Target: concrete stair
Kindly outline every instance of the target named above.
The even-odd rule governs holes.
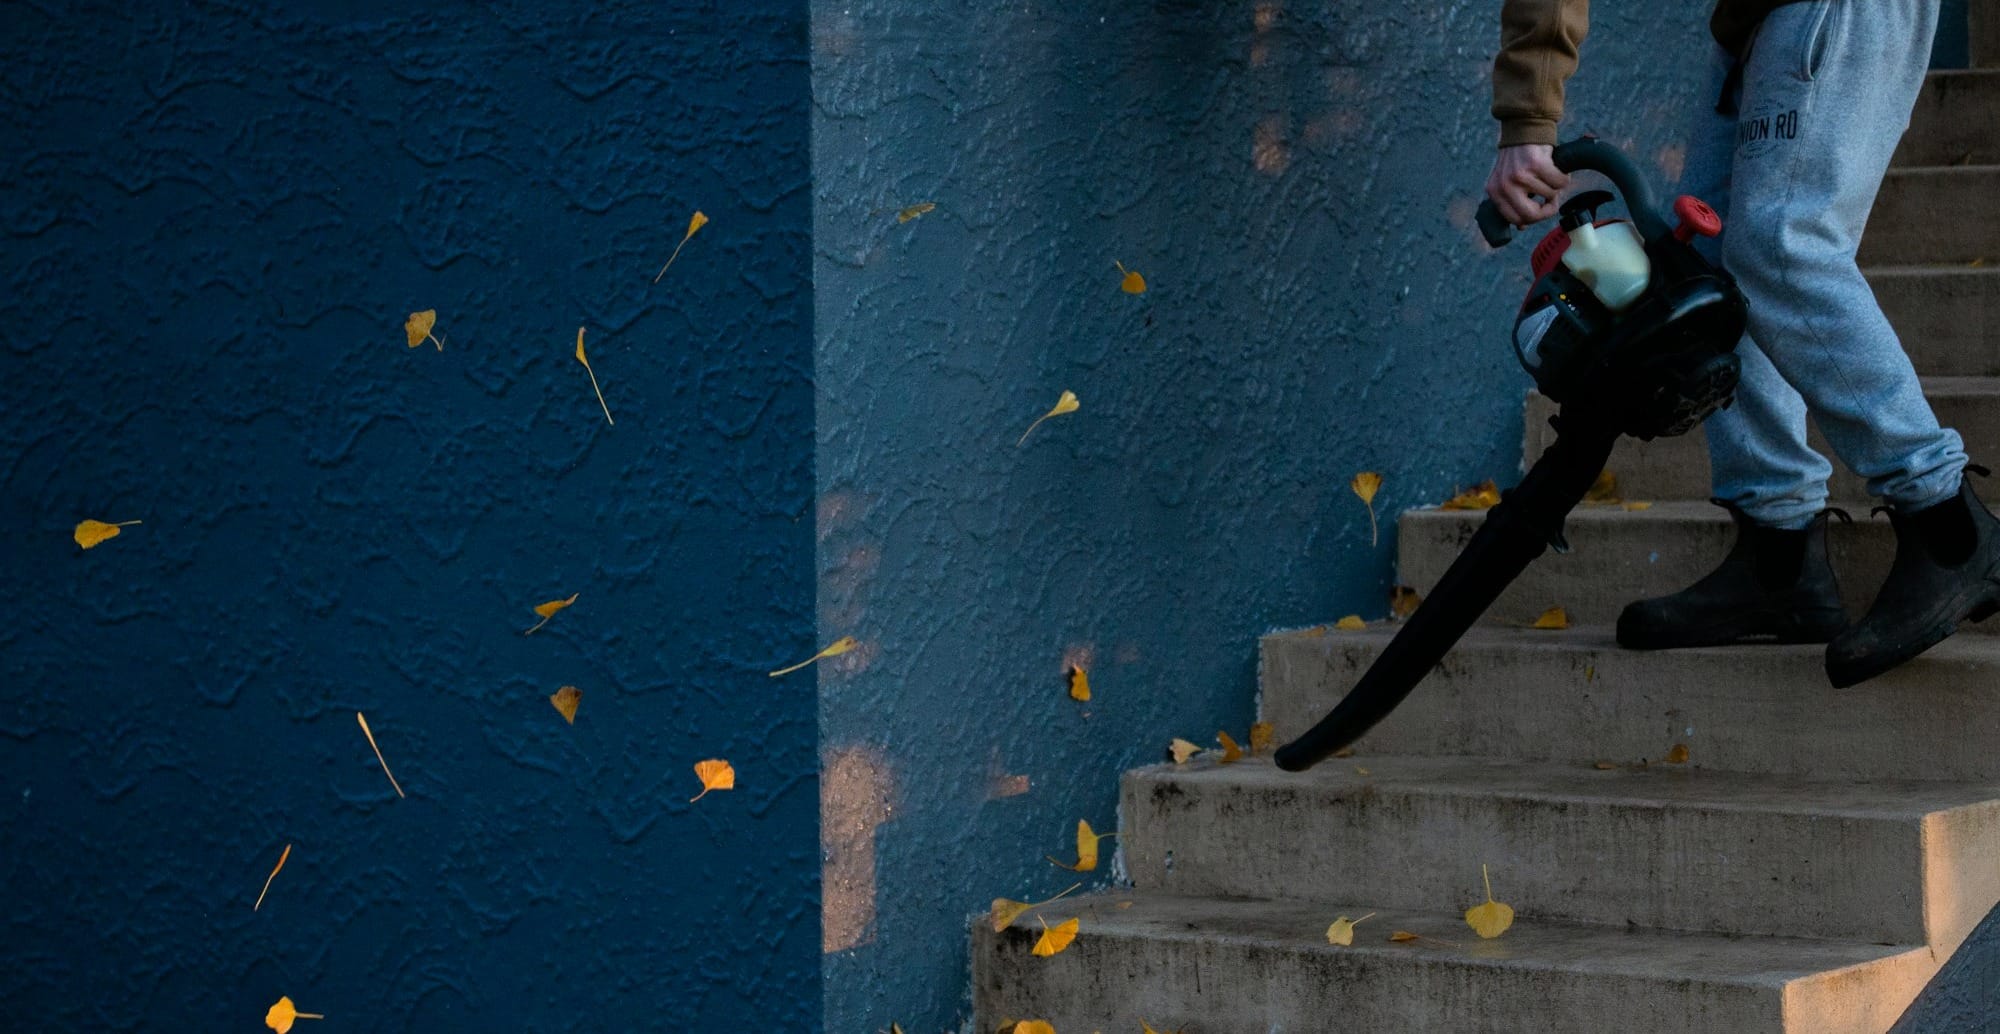
[[[976,1029],[991,1032],[1006,1018],[1049,1018],[1058,1031],[1137,1031],[1142,1020],[1158,1030],[1195,1034],[1279,1031],[1453,1032],[1606,1031],[1740,1032],[1782,1030],[1830,1034],[1875,1034],[1886,1029],[1936,966],[1928,949],[1788,938],[1745,938],[1541,921],[1521,922],[1498,941],[1480,942],[1455,912],[1398,910],[1360,902],[1308,905],[1294,901],[1171,897],[1149,890],[1080,899],[1051,918],[1081,917],[1079,938],[1065,953],[1044,959],[1030,953],[1039,929],[1013,928],[999,935],[980,923],[974,936]],[[1369,914],[1350,948],[1328,945],[1322,932],[1333,917]],[[1414,942],[1390,943],[1386,937],[1398,929],[1420,935]],[[1461,893],[1455,897],[1469,907],[1477,898]]]
[[[998,934],[981,918],[973,924],[975,1030],[1013,1018],[1049,1019],[1063,1033],[1140,1029],[1218,1032],[1629,1030],[1878,1034],[1888,1028],[2000,897],[2000,636],[2000,620],[1954,638],[1890,675],[1842,692],[1828,687],[1817,646],[1755,646],[1647,653],[1618,649],[1610,627],[1627,601],[1681,588],[1712,567],[1733,538],[1727,514],[1710,505],[1705,443],[1695,437],[1621,445],[1611,462],[1624,497],[1651,507],[1584,506],[1567,523],[1572,553],[1544,555],[1393,715],[1344,756],[1301,774],[1279,772],[1262,756],[1221,765],[1213,754],[1125,774],[1117,856],[1132,889],[1063,901],[1040,910],[1050,923],[1081,917],[1076,943],[1053,958],[1030,953],[1040,927],[1027,918]],[[1959,429],[1974,457],[2000,466],[2000,98],[2000,69],[1932,73],[1877,202],[1860,260],[1944,422]],[[1393,623],[1357,632],[1315,628],[1264,637],[1259,711],[1283,740],[1304,730],[1344,695],[1394,635]],[[1841,470],[1831,489],[1857,520],[1833,525],[1831,543],[1850,609],[1859,614],[1886,573],[1894,542],[1886,519],[1869,519],[1860,481]],[[1424,509],[1399,516],[1399,579],[1427,593],[1485,515]],[[1501,939],[1481,941],[1461,917],[1483,898],[1481,865],[1518,918]],[[1974,61],[2000,62],[2000,4],[1977,0],[1972,33]],[[1524,447],[1530,461],[1549,443],[1547,400],[1528,398]],[[1325,942],[1327,923],[1372,912],[1349,947]],[[1552,632],[1525,627],[1551,605],[1565,607],[1574,627]]]

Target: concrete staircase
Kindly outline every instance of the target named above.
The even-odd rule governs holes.
[[[1049,916],[1083,918],[1075,945],[1053,958],[1033,957],[1034,923],[999,934],[974,923],[974,998],[980,1032],[1008,1018],[1047,1018],[1064,1034],[1139,1030],[1219,1032],[1618,1031],[1838,1034],[1885,1031],[2000,896],[2000,624],[1966,632],[1892,674],[1846,692],[1826,685],[1819,648],[1767,646],[1644,654],[1617,649],[1608,627],[1626,601],[1684,586],[1715,563],[1731,539],[1727,515],[1710,505],[1704,443],[1694,438],[1622,445],[1612,461],[1624,497],[1652,507],[1588,506],[1570,520],[1570,555],[1545,555],[1391,718],[1346,757],[1301,775],[1278,772],[1265,757],[1144,767],[1122,781],[1122,859],[1133,889],[1063,902]],[[1934,72],[1877,205],[1861,258],[1945,422],[1960,429],[1974,458],[2000,462],[2000,69]],[[1263,641],[1261,712],[1283,738],[1302,731],[1347,692],[1394,630],[1273,634]],[[1832,526],[1833,551],[1857,614],[1885,574],[1894,540],[1849,476],[1833,486],[1858,520]],[[1427,510],[1400,517],[1401,579],[1427,592],[1484,515]],[[1502,938],[1483,942],[1464,924],[1463,910],[1483,900],[1481,864],[1519,919]],[[1531,459],[1548,443],[1546,400],[1529,399],[1526,448]],[[1323,932],[1335,917],[1368,915],[1350,948],[1328,945]],[[1563,605],[1577,626],[1560,632],[1524,628],[1548,606]],[[1974,51],[2000,60],[2000,35],[1982,22]]]

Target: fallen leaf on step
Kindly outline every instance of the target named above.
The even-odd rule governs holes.
[[[1138,272],[1127,270],[1120,262],[1114,262],[1122,276],[1121,289],[1126,293],[1136,295],[1145,293],[1147,286],[1144,277]]]
[[[1043,922],[1043,933],[1031,951],[1037,956],[1050,957],[1066,949],[1074,940],[1079,930],[1081,917],[1066,920],[1053,927],[1049,927]]]
[[[1500,502],[1501,496],[1493,481],[1489,480],[1474,488],[1460,492],[1441,504],[1441,509],[1450,510],[1481,510],[1491,508]]]
[[[900,209],[897,215],[897,223],[906,223],[932,211],[938,206],[934,203],[926,202],[916,204]]]
[[[1169,752],[1175,764],[1182,764],[1199,752],[1201,748],[1191,742],[1181,738],[1175,738],[1170,743]]]
[[[1086,820],[1079,820],[1076,837],[1078,856],[1078,862],[1073,865],[1063,863],[1051,856],[1045,856],[1051,862],[1059,867],[1079,872],[1092,871],[1096,868],[1099,860],[1099,841],[1105,838],[1118,836],[1114,833],[1096,834]]]
[[[1354,770],[1356,774],[1365,777],[1369,776],[1372,774],[1370,770],[1364,767],[1356,766]]]
[[[1351,757],[1356,753],[1352,747],[1343,747],[1330,756],[1337,759]]]
[[[1615,770],[1620,766],[1617,763],[1606,760],[1600,760],[1595,763],[1593,767],[1598,770],[1604,771]]]
[[[581,593],[577,593],[566,599],[551,600],[535,606],[533,610],[541,619],[539,623],[528,630],[523,634],[532,634],[548,623],[555,614],[573,605]]]
[[[1677,743],[1671,747],[1663,759],[1666,763],[1675,764],[1682,764],[1688,761],[1690,754],[1689,748],[1684,744]]]
[[[585,368],[597,398],[609,424],[615,426],[602,392],[586,355],[584,344],[585,328],[580,326],[578,331],[574,357]]]
[[[771,672],[769,677],[779,677],[801,669],[820,660],[844,654],[856,648],[860,644],[853,636],[846,636],[838,640],[810,658],[797,664]]]
[[[994,900],[990,921],[995,932],[1001,932],[1009,926],[1021,915],[1034,908],[1042,907],[1062,898],[1083,885],[1077,882],[1053,897],[1044,901],[1032,903],[1020,902],[1002,898]]]
[[[1220,763],[1231,763],[1239,760],[1244,756],[1242,750],[1236,741],[1225,731],[1218,731],[1218,739],[1225,753]]]
[[[1365,630],[1367,626],[1365,621],[1358,615],[1349,615],[1341,618],[1333,625],[1336,629],[1344,631],[1356,631]]]
[[[1001,1034],[1056,1034],[1055,1028],[1049,1022],[1038,1020],[1024,1020],[1002,1028]]]
[[[90,519],[86,519],[76,526],[73,533],[74,540],[80,548],[87,550],[121,534],[123,527],[137,525],[143,522],[137,520],[114,523],[109,523]]]
[[[694,769],[703,786],[702,792],[689,802],[698,801],[712,790],[731,790],[735,788],[736,774],[731,764],[725,760],[717,759],[709,759],[696,763]]]
[[[297,1019],[321,1019],[325,1017],[321,1014],[299,1012],[290,998],[286,996],[280,998],[267,1012],[265,1019],[266,1025],[279,1034],[288,1034]]]
[[[1073,391],[1065,390],[1061,394],[1057,403],[1052,409],[1033,422],[1017,443],[1017,448],[1024,443],[1027,437],[1043,422],[1054,417],[1075,412],[1080,408],[1080,401]]]
[[[1372,912],[1359,918],[1350,920],[1344,915],[1337,918],[1326,930],[1326,937],[1329,943],[1344,946],[1351,946],[1353,942],[1354,929],[1357,924],[1376,915]]]
[[[1373,506],[1374,499],[1382,483],[1382,477],[1376,472],[1363,472],[1355,475],[1350,484],[1351,489],[1364,503],[1368,510],[1371,529],[1371,546],[1378,544],[1379,540],[1377,518]]]
[[[689,225],[681,242],[677,245],[666,264],[655,278],[654,283],[657,284],[674,262],[685,245],[709,220],[701,211],[697,210],[690,219]]]
[[[580,690],[574,686],[562,686],[548,698],[551,704],[569,724],[573,725],[580,702],[581,696]]]
[[[432,333],[438,316],[434,309],[410,313],[405,322],[406,339],[410,348],[418,347],[427,340],[435,344],[438,350],[442,351],[442,344]]]
[[[1649,509],[1653,504],[1649,501],[1626,501],[1621,504],[1622,508],[1629,512],[1643,511]]]
[[[1422,598],[1413,587],[1399,585],[1392,588],[1390,599],[1390,609],[1392,616],[1398,619],[1407,619],[1421,604]]]
[[[1396,943],[1405,943],[1417,940],[1419,936],[1409,931],[1398,930],[1393,932],[1388,938],[1388,941]]]
[[[1271,748],[1274,737],[1274,725],[1269,722],[1256,722],[1250,727],[1249,738],[1249,750],[1253,755],[1264,753]]]
[[[1569,628],[1569,621],[1565,611],[1560,605],[1548,609],[1537,618],[1531,627],[1536,629],[1553,630],[1560,630]]]
[[[1072,665],[1069,678],[1069,694],[1072,699],[1085,703],[1091,699],[1091,692],[1086,670],[1080,666]]]
[[[1587,503],[1607,504],[1620,502],[1616,474],[1607,468],[1602,470],[1586,493],[1583,501]]]
[[[1494,899],[1486,866],[1482,864],[1482,876],[1485,881],[1488,898],[1486,902],[1465,912],[1465,921],[1483,939],[1497,938],[1510,927],[1514,918],[1514,910],[1509,906]]]

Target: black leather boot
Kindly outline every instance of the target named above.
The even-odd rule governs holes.
[[[1826,527],[1831,514],[1848,520],[1846,512],[1832,509],[1821,511],[1805,529],[1778,529],[1759,525],[1737,508],[1719,500],[1711,500],[1729,511],[1738,530],[1736,542],[1718,568],[1686,589],[1671,595],[1638,601],[1627,606],[1617,621],[1617,643],[1630,649],[1663,649],[1768,641],[1783,643],[1826,643],[1845,626],[1845,615],[1826,547]]]
[[[1864,618],[1830,642],[1826,655],[1827,676],[1835,687],[1849,687],[1891,670],[1953,634],[1963,620],[1982,621],[2000,609],[2000,522],[1973,493],[1969,480],[1962,480],[1958,494],[1931,507],[1905,514],[1888,509],[1898,544],[1891,571]],[[1984,468],[1968,466],[1967,470],[1985,474]]]

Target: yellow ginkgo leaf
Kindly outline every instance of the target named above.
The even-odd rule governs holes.
[[[432,333],[438,316],[434,309],[410,313],[405,322],[406,337],[409,347],[419,347],[426,339],[435,344],[438,350],[442,351],[442,344]]]
[[[1447,510],[1481,510],[1490,508],[1498,504],[1501,499],[1500,493],[1493,481],[1489,480],[1476,487],[1459,493],[1441,504],[1441,508]]]
[[[578,331],[574,356],[577,361],[583,365],[590,379],[592,386],[609,425],[615,426],[601,390],[586,355],[584,345],[585,328],[580,326]]]
[[[897,216],[898,223],[906,223],[932,211],[937,207],[935,203],[923,202],[900,209]]]
[[[1091,691],[1086,670],[1080,666],[1072,665],[1069,678],[1069,694],[1072,699],[1085,703],[1091,699]]]
[[[1647,510],[1654,504],[1648,501],[1625,501],[1621,505],[1624,510],[1633,512]]]
[[[1494,899],[1486,866],[1482,864],[1482,876],[1485,882],[1488,897],[1486,902],[1465,912],[1465,921],[1483,939],[1497,938],[1510,927],[1514,918],[1514,910],[1509,906]]]
[[[1560,630],[1569,628],[1569,621],[1563,607],[1556,606],[1548,609],[1537,618],[1531,627],[1535,629],[1554,630]]]
[[[1201,751],[1196,744],[1181,738],[1175,738],[1170,743],[1169,752],[1175,764],[1182,764]]]
[[[1413,587],[1398,585],[1391,590],[1390,605],[1391,614],[1398,619],[1407,619],[1422,604],[1422,597]]]
[[[1074,940],[1080,928],[1080,917],[1064,921],[1053,927],[1048,927],[1044,920],[1043,925],[1044,932],[1032,949],[1034,955],[1046,957],[1052,956],[1066,949]]]
[[[1049,1022],[1038,1020],[1023,1020],[1012,1025],[1004,1034],[1056,1034],[1055,1028]]]
[[[1672,746],[1664,757],[1664,762],[1672,764],[1684,764],[1689,760],[1690,750],[1686,744],[1678,743]]]
[[[531,634],[543,627],[557,613],[573,605],[581,593],[565,599],[551,600],[535,606],[532,610],[542,619],[539,623],[528,630],[523,634]]]
[[[1353,491],[1367,506],[1371,528],[1371,546],[1377,544],[1379,540],[1376,514],[1373,508],[1373,501],[1382,483],[1382,477],[1376,472],[1363,472],[1355,475],[1351,481],[1350,486]]]
[[[1080,408],[1080,401],[1074,391],[1066,390],[1061,393],[1057,403],[1052,409],[1033,422],[1017,443],[1017,449],[1026,439],[1042,422],[1054,417],[1075,412]]]
[[[810,658],[797,664],[768,673],[772,677],[779,677],[801,669],[822,659],[842,655],[856,648],[860,644],[853,636],[844,636]]]
[[[1398,930],[1393,932],[1388,938],[1389,942],[1402,943],[1414,941],[1418,939],[1418,935],[1408,931]]]
[[[992,925],[995,932],[1003,931],[1028,910],[1048,905],[1081,887],[1082,883],[1075,883],[1060,893],[1045,901],[1032,903],[1020,902],[1002,898],[994,900],[991,918]]]
[[[1357,615],[1349,615],[1339,619],[1334,626],[1337,630],[1348,631],[1358,631],[1367,629],[1366,622]]]
[[[713,790],[729,790],[735,787],[735,771],[729,762],[719,759],[710,759],[695,763],[694,770],[703,785],[703,791],[690,801],[697,801]]]
[[[1616,474],[1607,468],[1601,471],[1584,497],[1584,502],[1609,504],[1620,502]]]
[[[87,550],[119,535],[123,527],[141,524],[138,520],[114,523],[108,523],[87,518],[76,526],[73,533],[74,540],[79,547]]]
[[[378,762],[400,798],[406,796],[390,770],[382,753],[363,714],[357,711],[357,720],[364,734],[378,758]]]
[[[1274,724],[1269,722],[1256,722],[1250,727],[1249,738],[1249,749],[1252,754],[1261,754],[1267,751],[1271,747],[1274,737]]]
[[[1096,834],[1085,820],[1079,820],[1076,838],[1077,842],[1078,860],[1075,865],[1064,864],[1051,856],[1044,856],[1058,867],[1080,872],[1096,870],[1099,859],[1099,843],[1102,839],[1118,836],[1114,833]]]
[[[1245,755],[1235,739],[1225,731],[1218,731],[1218,740],[1223,747],[1224,753],[1221,763],[1231,763],[1239,760]]]
[[[1342,946],[1351,946],[1353,942],[1354,929],[1357,924],[1376,915],[1372,912],[1357,919],[1350,919],[1343,915],[1339,917],[1327,928],[1326,937],[1329,943]]]
[[[685,245],[709,220],[701,211],[697,210],[690,219],[689,226],[682,240],[676,247],[668,260],[653,282],[657,284],[674,262]]]
[[[565,685],[561,687],[548,698],[553,707],[565,718],[566,722],[573,725],[582,695],[577,687]]]
[[[253,906],[253,912],[259,910],[270,886],[288,858],[292,845],[287,842],[278,861],[269,875]]]
[[[298,1011],[289,996],[279,999],[267,1012],[265,1019],[266,1025],[279,1034],[288,1034],[297,1019],[319,1019],[324,1018],[323,1014],[303,1013]]]
[[[1147,289],[1146,281],[1140,273],[1126,269],[1120,262],[1114,262],[1122,276],[1121,283],[1121,290],[1129,294],[1137,295],[1145,293]]]

